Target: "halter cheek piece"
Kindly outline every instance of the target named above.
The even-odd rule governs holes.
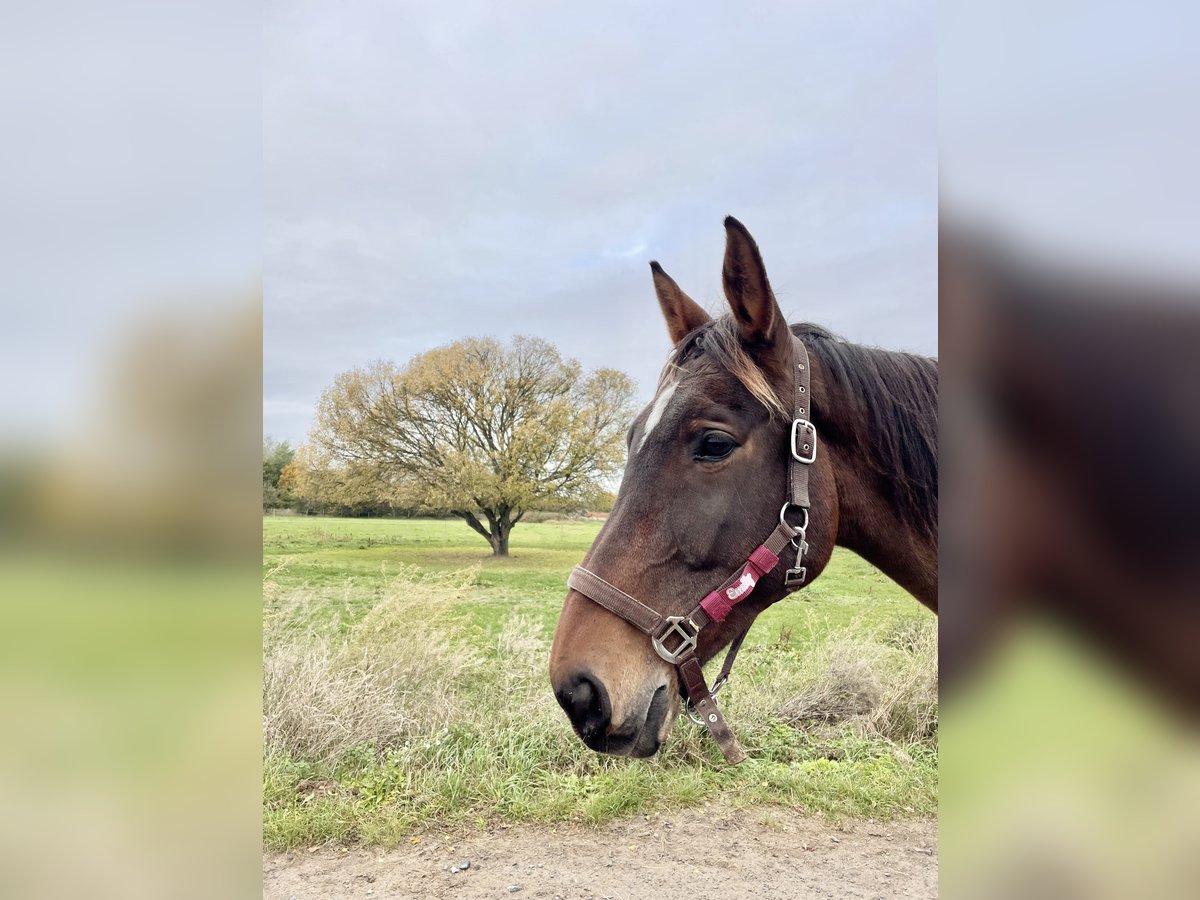
[[[780,524],[749,556],[744,564],[708,595],[686,616],[664,616],[580,565],[573,569],[567,585],[621,618],[649,636],[657,654],[676,667],[693,720],[706,726],[731,765],[743,761],[747,756],[725,721],[714,697],[727,679],[747,631],[733,641],[713,689],[708,688],[696,650],[700,631],[710,623],[721,623],[738,603],[750,595],[761,580],[775,569],[784,550],[791,546],[796,552],[795,564],[785,571],[784,586],[788,592],[799,589],[806,581],[806,569],[803,564],[809,515],[808,467],[816,460],[816,429],[810,419],[810,378],[808,356],[804,343],[793,336],[794,392],[794,415],[789,440],[788,496],[780,511]],[[803,517],[799,526],[788,524],[788,514],[795,512]]]

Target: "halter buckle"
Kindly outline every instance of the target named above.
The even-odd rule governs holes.
[[[803,585],[806,579],[806,567],[802,566],[797,566],[799,567],[786,569],[784,583],[786,588],[794,588]]]
[[[792,538],[793,542],[798,535],[802,540],[809,524],[809,512],[807,508],[790,502],[785,502],[781,508],[780,513],[780,523],[793,531]],[[799,510],[803,515],[803,522],[797,526],[792,526],[787,520],[787,514],[794,509]]]
[[[708,727],[711,723],[700,715],[693,704],[690,698],[686,702],[684,710],[690,720],[697,725]],[[726,684],[729,676],[723,676],[715,682],[709,693],[709,698],[712,699],[715,705],[716,697],[721,688]]]
[[[790,444],[793,459],[804,464],[811,464],[815,462],[817,449],[817,434],[815,426],[810,420],[803,418],[795,418],[792,424]],[[801,428],[807,433],[808,443],[802,444],[800,438]],[[803,450],[803,446],[810,447],[807,451]]]
[[[669,664],[678,665],[681,658],[696,648],[699,628],[689,617],[677,616],[665,617],[666,629],[660,633],[652,636],[652,644],[655,651]],[[680,642],[672,651],[665,646],[665,640],[676,636]],[[683,626],[690,626],[690,631]]]

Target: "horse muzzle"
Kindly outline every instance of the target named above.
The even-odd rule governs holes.
[[[592,672],[582,671],[572,674],[555,687],[555,696],[569,718],[576,733],[587,747],[599,752],[617,756],[650,757],[657,751],[665,739],[678,712],[678,694],[667,682],[640,689],[624,703],[619,705],[625,712],[614,722],[612,698],[603,681]]]

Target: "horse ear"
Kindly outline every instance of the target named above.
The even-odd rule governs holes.
[[[748,345],[760,347],[774,343],[786,337],[787,327],[769,284],[763,262],[756,243],[744,226],[730,215],[724,222],[727,236],[726,251],[723,267],[723,284],[725,293],[743,340]]]
[[[711,320],[710,316],[677,285],[655,260],[650,265],[656,293],[668,330],[672,343],[677,344],[690,332]]]

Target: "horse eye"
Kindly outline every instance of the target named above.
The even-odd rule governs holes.
[[[730,455],[738,445],[729,435],[719,432],[712,431],[706,433],[699,443],[695,456],[698,461],[720,461]]]

